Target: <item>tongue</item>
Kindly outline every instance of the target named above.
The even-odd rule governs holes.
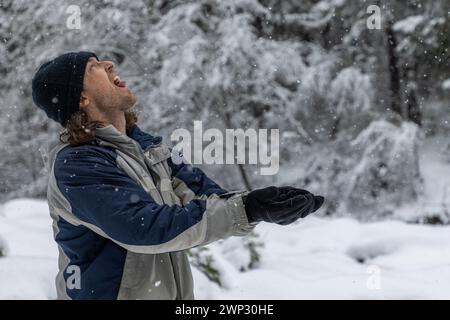
[[[120,87],[126,87],[126,82],[122,80],[121,80],[118,85]]]

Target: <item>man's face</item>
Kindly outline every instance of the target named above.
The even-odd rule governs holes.
[[[97,108],[100,112],[127,111],[133,107],[137,100],[136,96],[131,91],[123,80],[120,79],[117,73],[113,62],[105,60],[99,61],[94,57],[91,57],[87,62],[84,78],[83,89],[83,93]]]

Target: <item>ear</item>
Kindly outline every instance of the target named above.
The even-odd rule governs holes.
[[[85,95],[84,91],[83,91],[80,96],[80,109],[82,109],[86,108],[90,105],[90,101],[88,97]]]

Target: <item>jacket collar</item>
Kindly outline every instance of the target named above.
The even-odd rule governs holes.
[[[157,146],[162,143],[162,138],[161,136],[153,135],[150,134],[140,130],[140,129],[137,125],[133,125],[127,132],[127,135],[131,138],[139,143],[141,147],[144,151],[148,149],[149,148]]]
[[[132,140],[136,141],[144,151],[152,147],[158,146],[162,141],[162,137],[154,135],[141,131],[139,127],[135,125],[128,130],[126,135],[123,134],[112,125],[105,126],[107,127],[96,128],[96,135],[99,139],[107,141],[115,145],[119,145],[134,144]]]

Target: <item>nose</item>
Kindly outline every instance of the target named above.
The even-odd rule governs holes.
[[[105,70],[108,72],[114,71],[113,70],[115,67],[114,63],[111,61],[104,61],[105,65]]]

